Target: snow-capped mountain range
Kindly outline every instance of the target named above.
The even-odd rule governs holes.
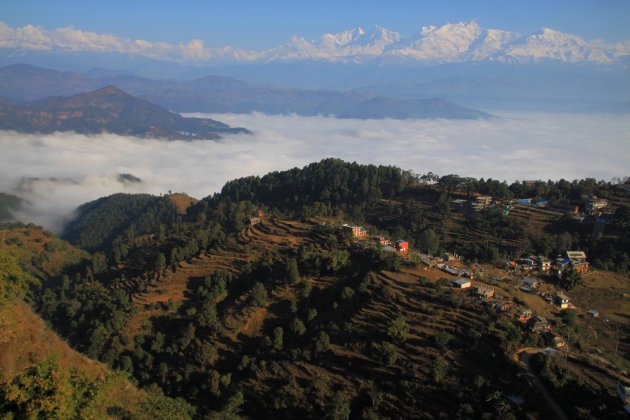
[[[569,63],[593,63],[604,64],[627,63],[630,55],[630,40],[610,43],[599,40],[591,40],[545,28],[527,35],[498,29],[485,29],[475,21],[470,21],[440,26],[424,26],[416,33],[408,37],[378,26],[369,31],[358,28],[334,34],[326,34],[315,40],[294,36],[288,43],[263,51],[244,50],[230,46],[219,48],[206,48],[202,40],[196,39],[177,45],[161,42],[120,38],[110,34],[100,34],[69,28],[46,29],[29,25],[19,28],[12,28],[0,21],[0,51],[5,50],[4,55],[17,56],[26,52],[36,53],[67,52],[115,53],[183,63],[258,63],[291,62],[310,60],[325,62],[354,63],[398,63],[413,62],[433,64],[490,61],[513,64],[549,61]]]
[[[586,40],[574,35],[566,34],[546,28],[527,35],[496,29],[484,29],[475,21],[465,23],[449,24],[440,27],[426,26],[410,37],[404,38],[398,33],[379,27],[367,32],[360,28],[335,34],[327,34],[316,40],[309,41],[295,36],[288,44],[261,53],[251,58],[257,61],[290,61],[306,59],[347,62],[364,62],[372,60],[382,60],[388,62],[405,62],[414,61],[432,63],[445,63],[479,61],[494,61],[506,63],[529,63],[547,60],[571,63],[587,62],[606,64],[613,63],[630,54],[630,40],[611,44],[598,40]]]

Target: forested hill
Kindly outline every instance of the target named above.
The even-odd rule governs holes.
[[[165,197],[157,197],[147,194],[127,194],[119,193],[84,204],[77,209],[77,217],[66,226],[64,230],[63,238],[84,249],[91,251],[109,249],[115,239],[128,231],[133,237],[136,233],[143,234],[151,232],[154,227],[162,223],[169,224],[173,223],[177,215],[177,209],[174,203]]]
[[[407,238],[414,244],[425,244],[428,237],[437,237],[442,245],[471,258],[496,261],[500,255],[517,257],[527,250],[548,255],[570,247],[585,249],[597,264],[623,271],[630,267],[630,261],[626,261],[628,237],[622,233],[626,231],[630,202],[622,184],[614,185],[590,179],[583,180],[508,184],[497,180],[466,178],[455,175],[437,176],[430,174],[419,176],[392,166],[363,165],[335,159],[326,159],[301,168],[272,172],[262,177],[250,176],[227,182],[220,192],[178,210],[172,201],[163,197],[117,194],[85,204],[78,209],[78,218],[68,225],[63,237],[86,249],[105,251],[117,240],[115,248],[127,239],[149,234],[157,234],[175,223],[179,228],[201,226],[192,237],[182,232],[179,247],[182,256],[193,255],[202,243],[206,246],[239,231],[246,226],[250,217],[261,211],[273,216],[306,218],[318,216],[335,216],[347,221],[369,224],[394,236]],[[486,194],[501,202],[522,197],[543,198],[560,207],[573,209],[581,202],[582,196],[592,194],[612,198],[611,214],[606,219],[607,239],[591,236],[594,221],[580,224],[567,216],[551,212],[544,221],[529,220],[537,213],[516,209],[510,216],[503,215],[500,206],[491,207],[479,213],[458,213],[450,206],[454,198],[470,198],[476,194]]]
[[[111,85],[94,91],[81,93],[70,97],[52,97],[29,103],[8,103],[0,104],[0,129],[29,133],[51,133],[59,131],[72,131],[84,134],[94,134],[104,132],[148,138],[175,140],[217,140],[223,135],[249,133],[245,128],[231,128],[226,124],[211,119],[187,118],[144,100],[132,96]]]
[[[337,209],[343,210],[361,208],[382,198],[392,197],[404,190],[412,179],[398,168],[391,166],[360,165],[356,163],[348,163],[338,159],[325,159],[320,162],[311,164],[301,169],[297,168],[285,171],[270,173],[262,177],[248,177],[234,180],[225,184],[218,198],[222,200],[238,201],[245,200],[286,211],[296,211],[308,216],[309,211],[331,213]]]

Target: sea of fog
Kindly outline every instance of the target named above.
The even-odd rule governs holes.
[[[272,116],[255,113],[206,115],[232,125],[249,128],[254,135],[229,136],[220,141],[158,141],[104,134],[88,136],[71,133],[60,133],[49,135],[28,135],[0,131],[0,191],[19,195],[30,201],[28,211],[17,216],[23,221],[34,222],[57,232],[79,204],[116,192],[145,192],[149,193],[184,192],[200,198],[218,191],[227,180],[250,175],[262,175],[270,171],[299,167],[330,156],[365,163],[394,165],[419,173],[455,174],[511,181],[537,179],[572,179],[590,177],[605,179],[630,175],[630,116],[619,115],[521,114],[502,115],[498,119],[465,121],[439,120],[347,120],[326,117]],[[141,183],[120,182],[118,175],[122,173],[129,173],[141,179]]]

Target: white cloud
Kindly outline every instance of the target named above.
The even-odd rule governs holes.
[[[185,60],[194,61],[207,61],[210,57],[210,51],[204,47],[203,41],[198,39],[194,39],[185,44],[179,44],[179,50],[181,55]]]
[[[220,141],[170,142],[132,138],[107,134],[87,136],[70,133],[47,135],[26,135],[0,131],[0,191],[15,192],[23,177],[40,178],[24,184],[19,193],[33,204],[24,218],[56,230],[79,204],[116,192],[144,192],[159,194],[170,190],[188,193],[199,198],[218,192],[226,181],[248,175],[262,175],[270,171],[299,167],[326,157],[336,157],[362,163],[391,164],[420,173],[456,174],[504,180],[577,178],[592,177],[599,179],[627,176],[630,159],[630,120],[625,116],[597,115],[513,115],[494,120],[464,121],[432,120],[344,120],[322,117],[274,116],[260,114],[240,115],[211,115],[231,125],[248,127],[255,134],[228,137]],[[142,179],[143,184],[122,184],[115,179],[119,173],[130,173]]]
[[[32,25],[16,28],[12,28],[0,20],[0,48],[17,48],[31,50],[54,50],[74,52],[84,51],[88,52],[132,54],[143,56],[148,58],[174,60],[187,59],[191,57],[181,55],[179,50],[171,44],[164,42],[152,42],[144,40],[132,40],[128,38],[123,38],[110,34],[101,34],[80,30],[70,27],[58,28],[51,30]],[[202,52],[197,49],[191,53],[187,49],[187,53],[193,57],[198,57]],[[188,45],[189,49],[197,46],[198,40],[194,40]]]

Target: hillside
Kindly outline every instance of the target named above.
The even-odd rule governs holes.
[[[8,274],[8,291],[28,283],[33,308],[77,351],[129,376],[140,389],[177,398],[183,410],[195,409],[198,418],[222,415],[256,418],[388,417],[393,418],[549,418],[624,418],[615,394],[616,381],[629,384],[630,310],[625,297],[630,294],[627,260],[628,196],[624,185],[611,185],[588,180],[508,185],[497,181],[445,176],[417,176],[391,166],[373,166],[328,159],[299,168],[229,181],[219,194],[197,200],[180,193],[161,196],[118,194],[83,205],[64,236],[92,252],[86,253],[32,226],[9,226],[6,243],[31,276],[24,277]],[[506,266],[505,257],[521,261],[535,254],[552,259],[570,249],[585,250],[592,265],[588,273],[565,272],[560,279],[554,272]],[[585,192],[608,197],[607,225],[587,216],[578,219],[560,210],[562,203],[573,212]],[[554,198],[557,207],[540,209],[510,201],[511,197],[527,196],[533,193]],[[476,211],[455,205],[462,197],[487,204]],[[460,290],[450,283],[464,275],[472,277],[472,288]],[[405,239],[410,252],[382,247],[388,239],[398,248],[397,239]],[[522,287],[525,276],[543,282],[534,289]],[[557,336],[558,343],[544,334],[546,327]],[[492,194],[498,203],[490,202],[484,194]],[[560,296],[569,302],[561,309]],[[531,309],[532,319],[522,314]]]
[[[136,310],[124,327],[129,341],[145,343],[133,350],[133,366],[145,363],[135,357],[139,348],[176,370],[163,379],[162,385],[177,395],[185,389],[191,403],[204,404],[195,398],[197,375],[207,369],[219,381],[209,389],[217,397],[238,388],[246,398],[243,413],[255,418],[282,415],[299,415],[317,419],[333,406],[347,404],[353,413],[373,413],[424,418],[448,415],[495,413],[496,403],[483,403],[474,396],[488,396],[497,390],[505,394],[522,395],[528,383],[513,380],[523,367],[512,361],[512,352],[536,343],[534,336],[524,335],[522,344],[513,341],[517,336],[510,320],[514,313],[528,306],[548,317],[560,331],[563,327],[562,315],[537,296],[528,296],[519,291],[517,278],[496,282],[494,275],[506,275],[486,264],[474,270],[487,276],[480,284],[490,284],[500,295],[495,301],[514,305],[505,315],[462,292],[450,290],[442,279],[456,278],[435,269],[396,266],[385,260],[372,259],[369,249],[347,253],[337,248],[345,240],[334,232],[335,219],[313,221],[301,222],[268,218],[241,231],[233,241],[176,265],[156,270],[148,283],[140,277],[111,283],[109,288],[128,292]],[[616,371],[579,358],[560,367],[574,372],[611,404]],[[606,353],[614,351],[613,327],[585,319],[579,322],[584,331],[601,330],[599,338],[580,338],[583,351],[592,351],[591,345]],[[546,411],[529,390],[526,405],[512,412],[518,416]],[[189,382],[183,389],[172,381],[179,375],[185,375],[189,359],[209,365],[191,370]],[[296,259],[299,275],[293,278],[286,262]],[[457,391],[466,391],[457,397],[457,406],[446,396]],[[610,313],[601,304],[602,318]],[[571,296],[582,304],[580,292]],[[622,290],[630,292],[626,279]],[[616,307],[629,317],[630,311]],[[170,349],[180,349],[176,355]]]
[[[4,226],[2,244],[0,244],[0,416],[37,416],[46,417],[85,416],[103,418],[118,418],[118,414],[136,418],[146,418],[144,411],[153,409],[152,397],[165,401],[163,397],[138,390],[124,375],[113,373],[104,365],[79,353],[53,332],[23,299],[31,294],[28,287],[46,282],[49,277],[59,274],[62,269],[77,262],[77,256],[84,254],[36,227]]]
[[[198,79],[182,82],[159,80],[123,75],[92,77],[80,73],[60,72],[24,65],[13,65],[0,69],[0,96],[19,101],[30,101],[43,99],[47,95],[70,95],[87,90],[98,89],[108,85],[115,85],[134,95],[171,110],[180,112],[233,113],[263,112],[270,114],[295,114],[307,116],[332,115],[342,118],[376,119],[387,118],[403,119],[418,118],[473,119],[492,117],[490,114],[437,98],[398,99],[369,92],[293,89],[248,83],[227,77],[207,76]]]
[[[186,118],[144,100],[136,98],[111,85],[94,91],[82,93],[69,97],[53,97],[34,102],[17,104],[1,104],[0,109],[0,129],[31,133],[50,133],[60,131],[72,131],[84,134],[95,134],[103,132],[149,138],[176,140],[215,140],[221,138],[221,135],[248,133],[244,128],[231,128],[227,125],[210,119]]]

